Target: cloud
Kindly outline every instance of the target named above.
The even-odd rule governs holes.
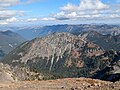
[[[52,16],[58,20],[98,20],[109,19],[120,18],[120,8],[119,10],[120,6],[118,4],[116,8],[115,4],[113,7],[110,5],[108,5],[104,3],[100,0],[80,0],[80,1],[79,5],[76,5],[69,3],[66,5],[62,7],[60,7],[60,12],[50,15]]]
[[[61,7],[60,9],[64,11],[75,11],[88,10],[97,10],[95,9],[100,10],[101,10],[105,9],[109,7],[108,5],[104,4],[99,0],[81,0],[79,5],[77,6],[69,3],[65,6]]]
[[[29,4],[40,0],[23,0],[25,1],[17,0],[0,0],[0,24],[8,24],[9,23],[18,21],[19,20],[15,20],[19,17],[24,16],[24,12],[26,11],[14,10],[10,10],[9,7],[17,5],[25,4]],[[21,21],[20,19],[19,21]]]
[[[60,8],[60,9],[64,11],[69,11],[67,10],[73,11],[78,9],[78,7],[70,3],[67,4],[67,5]]]
[[[61,10],[57,13],[51,14],[47,17],[37,18],[36,17],[32,18],[32,17],[25,19],[24,15],[26,11],[14,10],[9,9],[9,7],[17,5],[24,5],[33,3],[38,1],[42,1],[40,0],[0,0],[0,24],[6,24],[14,22],[33,22],[52,21],[50,22],[54,21],[59,22],[74,21],[72,20],[77,21],[82,21],[97,20],[101,20],[105,21],[103,20],[114,19],[120,19],[120,7],[119,0],[115,1],[118,3],[112,4],[108,3],[106,4],[101,1],[103,0],[80,0],[79,4],[77,5],[70,3],[67,4],[62,7],[58,8]],[[24,16],[23,17],[23,18],[20,17]],[[38,15],[37,17],[39,17]]]
[[[54,21],[56,19],[54,18],[46,17],[48,18],[43,17],[45,18],[28,18],[27,20],[23,20],[27,22],[31,22],[42,21]]]
[[[47,18],[49,17],[45,18],[41,18],[40,20],[47,21],[52,21],[56,19],[54,18],[49,18],[51,17]]]
[[[0,0],[0,7],[4,8],[16,5],[21,4],[28,4],[39,1],[41,0],[23,0],[25,1],[17,0]]]
[[[22,16],[23,15],[23,11],[10,10],[4,10],[0,11],[0,17],[2,20],[8,18],[18,15],[16,16]]]
[[[6,10],[8,7],[16,5],[20,3],[20,1],[18,0],[0,0],[0,10]]]
[[[0,23],[1,21],[0,25],[3,21],[3,25],[6,21],[6,23],[11,23],[7,21],[12,18],[13,20],[13,16],[15,18],[20,17],[24,15],[24,12],[23,11],[11,10],[3,10],[1,11],[0,12]]]
[[[10,18],[5,20],[0,20],[0,24],[3,24],[1,25],[5,24],[9,24],[10,23],[19,21],[17,18],[13,17]]]
[[[8,23],[18,21],[18,19],[14,17],[10,18],[5,20],[8,22]]]
[[[31,22],[39,20],[36,18],[30,18],[25,21],[30,22]]]

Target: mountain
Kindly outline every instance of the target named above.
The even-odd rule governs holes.
[[[41,37],[46,36],[53,33],[58,32],[70,32],[68,31],[74,27],[74,29],[79,28],[77,26],[73,26],[72,24],[72,26],[66,25],[54,25],[52,26],[41,26],[43,27],[39,26],[34,26],[36,27],[33,26],[29,27],[31,26],[27,27],[21,28],[16,31],[16,33],[17,33],[26,38],[29,40],[33,39],[37,37]],[[24,34],[27,33],[27,35]]]
[[[37,37],[42,37],[47,35],[50,34],[57,32],[68,32],[72,34],[79,35],[81,32],[86,31],[92,31],[90,30],[96,31],[104,35],[111,34],[109,35],[115,36],[119,34],[120,34],[120,27],[116,25],[112,25],[102,24],[98,25],[94,24],[86,24],[74,25],[70,25],[64,24],[66,25],[60,25],[44,26],[29,26],[17,28],[16,34],[17,33],[24,37],[25,38],[30,40]]]
[[[12,68],[14,72],[15,73],[16,73],[20,80],[22,77],[22,80],[29,79],[29,80],[38,79],[48,79],[52,78],[75,77],[90,77],[94,76],[97,72],[102,70],[108,66],[115,60],[116,63],[119,59],[120,58],[115,59],[114,60],[115,56],[111,54],[111,55],[105,53],[106,51],[93,42],[87,41],[85,37],[81,37],[68,33],[55,33],[41,38],[37,38],[30,41],[28,41],[22,44],[16,48],[5,57],[2,61],[5,64],[9,64]],[[21,77],[20,71],[21,72],[24,72]]]
[[[18,27],[16,31],[14,31],[23,37],[29,40],[33,39],[40,36],[39,34],[42,27],[40,26],[35,26],[31,27],[33,26],[30,26],[26,27]]]
[[[115,36],[109,35],[111,34],[103,35],[101,34],[96,31],[83,31],[85,32],[81,32],[79,35],[79,37],[85,37],[86,39],[87,40],[96,44],[103,48],[103,49],[107,51],[111,50],[120,51],[120,34]]]
[[[0,55],[1,59],[3,56],[11,51],[16,47],[25,41],[25,39],[21,36],[14,32],[10,31],[0,31]]]

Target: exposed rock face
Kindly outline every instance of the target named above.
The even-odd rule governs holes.
[[[113,57],[110,57],[109,54],[105,54],[105,51],[95,44],[86,40],[86,37],[87,35],[80,37],[67,33],[55,33],[42,38],[37,38],[29,42],[25,42],[10,53],[1,61],[4,63],[6,63],[12,66],[14,70],[15,73],[20,74],[16,72],[18,72],[21,67],[21,69],[26,68],[23,70],[25,73],[25,77],[26,77],[27,74],[27,77],[32,76],[29,72],[34,72],[36,76],[39,76],[45,79],[44,77],[45,75],[47,79],[50,78],[72,77],[79,77],[83,76],[85,77],[89,77],[93,76],[96,72],[102,70],[111,64],[112,61],[114,61],[114,54]],[[24,75],[16,75],[22,77],[24,76]],[[104,60],[104,58],[107,58],[107,60]],[[23,79],[27,79],[25,78],[23,78]]]

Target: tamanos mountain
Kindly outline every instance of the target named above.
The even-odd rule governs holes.
[[[3,63],[8,64],[10,65],[13,71],[17,77],[18,79],[22,80],[45,79],[55,78],[72,77],[92,77],[96,78],[96,77],[98,73],[99,72],[108,67],[112,67],[113,66],[112,70],[106,71],[103,72],[103,76],[105,72],[109,77],[110,76],[114,74],[117,74],[117,76],[116,75],[112,78],[104,78],[104,76],[100,78],[100,79],[109,80],[114,80],[117,78],[119,79],[120,71],[119,72],[120,66],[120,52],[112,51],[107,51],[107,52],[101,47],[93,42],[91,42],[85,38],[89,35],[86,34],[77,36],[69,33],[55,33],[41,38],[37,38],[30,41],[28,41],[24,43],[15,49],[7,55],[6,56],[2,61]],[[111,65],[114,64],[116,65]],[[101,76],[97,77],[98,78]]]

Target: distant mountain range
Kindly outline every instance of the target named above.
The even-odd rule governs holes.
[[[41,37],[31,40],[32,41],[27,41],[19,46],[7,55],[6,56],[2,61],[4,64],[8,64],[13,67],[12,68],[13,71],[20,81],[21,80],[32,80],[39,79],[37,80],[43,79],[47,79],[71,77],[90,77],[99,78],[105,80],[115,81],[120,79],[120,71],[119,73],[120,65],[119,61],[120,59],[120,52],[114,51],[106,51],[101,47],[93,42],[87,40],[86,37],[90,35],[91,37],[91,34],[89,31],[89,35],[85,33],[83,36],[83,34],[79,35],[79,36],[68,33],[56,33],[40,38]],[[111,69],[113,70],[109,69],[111,70],[101,71],[110,66],[115,68]],[[96,36],[98,33],[94,32],[92,35]],[[105,78],[107,73],[110,78]],[[117,74],[112,77],[110,77],[114,74]],[[101,74],[97,74],[101,72],[103,73]]]
[[[14,32],[10,31],[0,31],[0,58],[3,57],[3,56],[11,51],[16,47],[25,41],[26,39],[21,36],[18,34]]]
[[[79,37],[85,37],[86,39],[87,40],[96,44],[103,48],[103,49],[107,51],[111,50],[120,51],[120,34],[114,36],[109,34],[105,35],[103,35],[99,33],[96,31],[84,31],[86,32],[81,32],[79,35]]]
[[[72,34],[78,35],[82,32],[85,31],[89,31],[93,30],[91,31],[96,31],[104,35],[111,34],[109,35],[115,36],[119,34],[120,34],[120,26],[114,25],[100,24],[101,25],[91,24],[86,24],[74,25],[70,25],[64,24],[66,25],[61,25],[45,26],[33,26],[16,28],[17,29],[16,33],[17,33],[24,37],[25,38],[30,40],[34,38],[39,37],[45,36],[49,34],[51,34],[57,32],[68,32]]]

